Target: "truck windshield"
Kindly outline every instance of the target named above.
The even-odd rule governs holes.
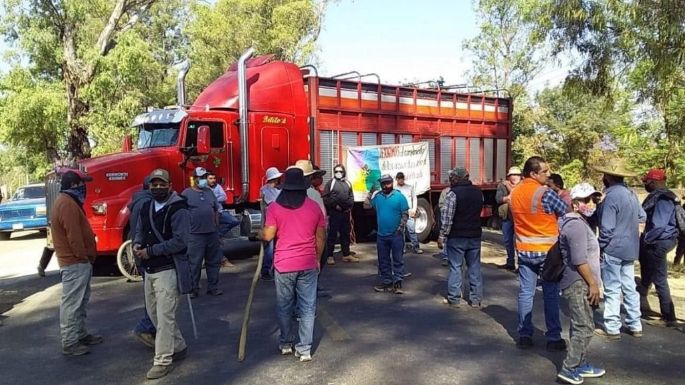
[[[176,145],[178,139],[180,123],[148,124],[138,126],[139,133],[137,145],[137,148],[142,149],[156,147],[167,147]]]
[[[45,198],[45,190],[44,186],[26,186],[17,190],[12,197],[11,200],[16,201],[14,200],[32,199],[41,198]]]

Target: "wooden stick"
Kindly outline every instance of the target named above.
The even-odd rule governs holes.
[[[241,363],[245,358],[246,342],[251,309],[254,294],[259,278],[263,262],[264,250],[264,242],[260,242],[260,250],[256,269],[252,281],[250,290],[244,312],[238,350],[238,359]]]

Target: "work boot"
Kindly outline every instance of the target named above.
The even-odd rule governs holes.
[[[223,294],[223,291],[219,289],[211,289],[206,292],[206,294],[214,296],[219,296]]]
[[[87,334],[87,335],[79,340],[79,343],[89,346],[92,345],[96,345],[102,343],[104,340],[102,336],[96,335]]]
[[[64,355],[71,356],[78,356],[88,354],[90,349],[86,346],[81,344],[82,343],[77,343],[70,346],[63,348],[62,352]]]
[[[400,281],[393,283],[393,293],[398,294],[404,294],[404,292],[402,288],[402,282]]]
[[[332,256],[327,258],[327,264],[330,265],[334,265],[336,264],[335,260]]]
[[[188,351],[187,347],[183,349],[172,354],[172,361],[175,362],[185,359],[187,356],[187,351]]]
[[[146,378],[151,380],[154,379],[158,379],[163,377],[170,373],[173,369],[173,365],[153,365],[153,367],[147,372],[146,377]]]
[[[359,258],[354,256],[349,255],[347,256],[343,256],[342,260],[345,262],[352,262],[356,263],[360,262],[360,260]]]
[[[567,347],[566,341],[563,339],[559,339],[561,340],[549,341],[547,342],[546,347],[547,351],[553,352],[554,351],[566,351]]]
[[[45,277],[45,269],[41,266],[39,265],[37,268],[38,273],[39,277]]]
[[[134,331],[134,336],[142,343],[146,346],[153,349],[155,348],[155,335],[145,332]]]

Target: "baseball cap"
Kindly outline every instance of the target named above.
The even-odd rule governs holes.
[[[389,174],[383,174],[378,180],[380,184],[381,183],[393,182],[393,177]]]
[[[170,183],[170,177],[168,171],[164,169],[156,169],[152,171],[152,172],[149,176],[150,184],[154,179],[158,179],[163,181],[167,183]]]
[[[399,172],[397,173],[395,178],[398,179],[405,179],[405,176],[403,172]]]
[[[584,199],[597,194],[601,195],[601,192],[597,191],[592,185],[586,182],[585,182],[574,185],[571,190],[570,193],[572,199]]]
[[[82,182],[89,182],[93,180],[93,178],[80,170],[76,169],[69,169],[63,168],[57,171],[61,176],[60,184],[62,189],[69,189],[72,184]]]
[[[457,167],[450,171],[450,174],[456,177],[464,178],[465,177],[469,175],[468,171],[463,167]]]
[[[668,178],[666,178],[665,170],[663,169],[656,168],[652,168],[642,177],[642,181],[645,182],[648,180],[660,181],[664,181]]]
[[[520,168],[516,166],[513,166],[509,168],[509,169],[506,176],[515,175],[521,175],[522,173]]]
[[[194,171],[194,176],[197,177],[202,177],[206,175],[208,173],[206,169],[202,167],[196,167]]]

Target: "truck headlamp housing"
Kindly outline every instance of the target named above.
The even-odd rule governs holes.
[[[36,205],[35,212],[36,216],[44,216],[47,214],[47,210],[46,205],[38,205],[37,207]]]
[[[94,215],[98,215],[102,216],[106,215],[107,211],[107,203],[96,203],[91,206]]]

